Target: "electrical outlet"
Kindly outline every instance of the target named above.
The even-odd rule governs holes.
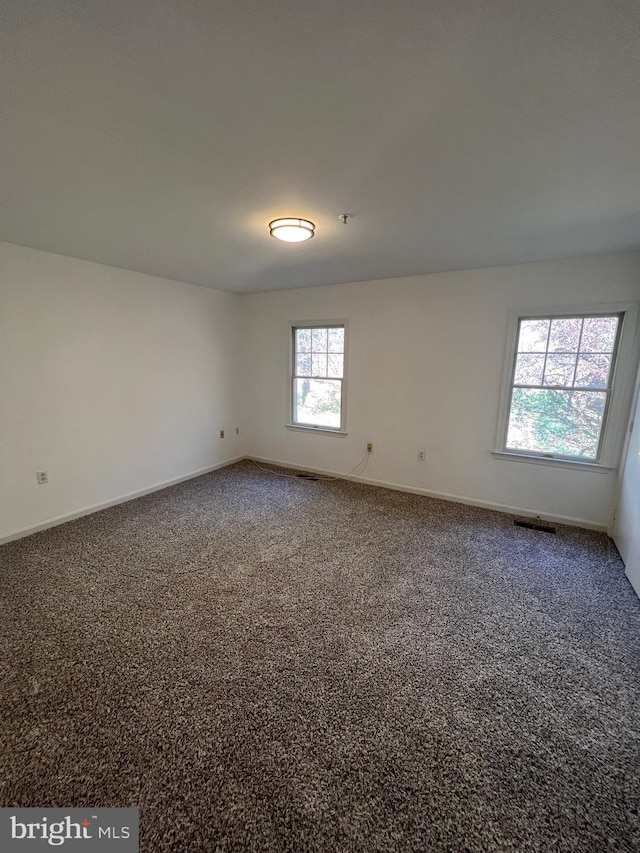
[[[417,457],[419,461],[425,461],[425,450],[423,449],[419,449],[418,452]]]
[[[235,434],[237,435],[241,434],[240,433],[239,427],[236,427],[235,430]]]
[[[37,480],[38,484],[47,484],[48,482],[48,475],[47,471],[38,471],[37,473],[36,471],[37,476]]]
[[[224,439],[225,435],[225,434],[224,430],[220,430],[220,439]]]
[[[367,453],[372,453],[373,449],[373,443],[369,442],[367,444]]]

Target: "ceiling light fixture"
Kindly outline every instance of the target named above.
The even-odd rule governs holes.
[[[299,218],[283,218],[274,220],[269,223],[270,235],[273,237],[286,242],[301,242],[309,239],[313,237],[315,232],[315,224],[310,221]]]

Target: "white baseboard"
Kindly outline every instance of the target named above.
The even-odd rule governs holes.
[[[0,538],[0,545],[5,544],[64,523],[137,498],[166,488],[228,466],[247,457],[242,455],[224,461],[153,485],[139,490],[134,491],[110,500],[82,508],[78,510],[48,519],[44,521],[12,532]]]
[[[5,544],[64,523],[143,496],[228,466],[244,459],[253,460],[293,470],[301,470],[378,487],[390,489],[478,507],[524,517],[539,518],[546,521],[589,529],[609,534],[608,526],[584,519],[533,511],[529,509],[480,500],[471,497],[429,490],[398,483],[359,476],[347,477],[342,473],[326,469],[314,468],[305,465],[256,456],[241,455],[221,462],[118,497],[114,499],[89,506],[12,532],[0,538],[0,545]]]
[[[523,517],[537,518],[549,522],[589,529],[608,534],[608,525],[583,519],[560,515],[555,515],[524,508],[475,499],[470,497],[425,489],[398,483],[358,476],[346,476],[338,472],[325,469],[313,468],[303,465],[294,465],[293,463],[256,456],[247,456],[246,458],[265,463],[294,470],[300,470],[354,481],[363,484],[405,492],[492,510]]]

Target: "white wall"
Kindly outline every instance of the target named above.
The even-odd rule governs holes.
[[[639,299],[640,254],[626,252],[558,263],[536,264],[238,296],[0,243],[0,539],[225,463],[244,454],[320,470],[345,473],[362,457],[367,440],[375,443],[365,476],[372,481],[604,527],[609,526],[617,472],[601,473],[498,460],[492,457],[509,309],[519,307],[584,306]],[[289,325],[294,321],[348,319],[349,325],[347,438],[286,430]],[[35,471],[48,470],[50,483],[38,487]],[[426,462],[415,459],[418,447],[426,449]]]
[[[617,475],[496,459],[493,455],[509,310],[517,307],[595,306],[599,303],[634,301],[640,297],[640,254],[620,253],[553,263],[543,263],[248,295],[244,296],[246,397],[250,402],[248,447],[256,457],[319,470],[346,472],[360,460],[367,440],[375,444],[365,476],[371,480],[488,504],[521,509],[550,518],[563,518],[606,529],[610,523]],[[347,438],[286,430],[289,326],[292,322],[345,319],[349,322]],[[426,462],[417,461],[417,448],[426,449]]]
[[[57,518],[183,477],[244,454],[244,436],[235,437],[234,428],[241,425],[238,366],[241,300],[238,296],[11,245],[0,243],[0,539]],[[48,470],[49,484],[36,485],[36,470]],[[217,437],[223,427],[226,439]]]
[[[629,440],[624,456],[624,463],[621,467],[621,478],[612,536],[624,562],[627,576],[640,598],[640,372],[639,370],[636,385],[635,408],[631,418]]]

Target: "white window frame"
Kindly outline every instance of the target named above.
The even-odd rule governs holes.
[[[348,345],[348,321],[344,319],[334,320],[295,321],[289,324],[289,350],[287,388],[287,420],[285,424],[287,429],[338,436],[346,436],[347,385]],[[303,328],[344,328],[344,348],[343,371],[341,391],[341,411],[340,426],[336,428],[327,426],[294,423],[295,355],[295,330]]]
[[[624,429],[628,420],[633,381],[633,368],[638,352],[638,303],[611,303],[605,304],[558,306],[516,309],[510,310],[502,382],[502,390],[499,407],[495,448],[492,452],[495,458],[561,467],[606,472],[616,468],[619,463],[624,437]],[[608,403],[605,411],[597,460],[589,460],[509,449],[506,444],[520,320],[524,319],[602,316],[621,315],[619,333]]]

